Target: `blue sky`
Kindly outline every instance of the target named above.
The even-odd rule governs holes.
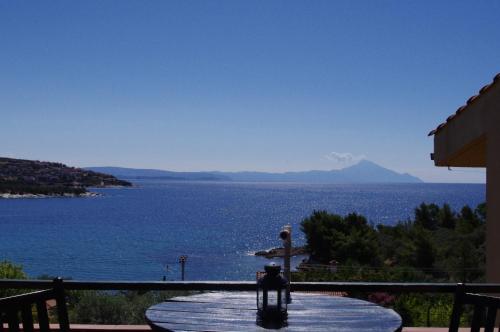
[[[391,169],[416,175],[429,182],[484,182],[482,170],[457,170],[452,172],[434,167],[429,155],[433,148],[428,132],[452,113],[500,71],[500,1],[81,1],[0,1],[0,156],[57,161],[77,166],[117,166],[156,168],[174,170],[244,170],[277,171],[340,168],[364,157]]]

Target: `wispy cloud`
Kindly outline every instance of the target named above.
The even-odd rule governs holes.
[[[350,153],[331,152],[324,156],[327,160],[328,160],[334,163],[339,167],[343,167],[355,164],[362,160],[366,158],[366,156],[364,155],[355,155],[351,153]]]

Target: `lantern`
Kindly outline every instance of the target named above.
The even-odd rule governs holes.
[[[265,266],[265,275],[257,280],[257,306],[259,318],[264,321],[275,321],[279,322],[285,320],[287,316],[287,280],[280,275],[281,266],[272,263]]]

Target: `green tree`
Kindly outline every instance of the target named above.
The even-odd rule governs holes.
[[[487,212],[486,203],[483,203],[478,205],[475,211],[477,216],[479,216],[484,222],[486,219],[486,214]]]
[[[415,209],[415,224],[429,230],[435,230],[439,223],[439,207],[435,204],[428,204],[423,203]]]
[[[417,226],[413,232],[413,242],[415,246],[414,264],[413,265],[414,267],[422,269],[431,269],[434,265],[435,260],[436,262],[436,252],[429,231]]]
[[[16,265],[8,261],[0,261],[0,279],[26,279],[27,277],[20,265]],[[5,289],[0,289],[0,297],[4,297],[13,295],[18,294],[23,291],[19,290]]]
[[[355,213],[351,213],[344,217],[338,215],[330,214],[325,211],[315,211],[310,217],[303,220],[301,224],[301,229],[305,234],[307,243],[306,245],[311,254],[312,259],[323,263],[327,263],[332,260],[343,262],[349,261],[354,263],[379,265],[380,261],[378,253],[379,249],[377,237],[375,229],[368,224],[366,218]]]
[[[449,229],[453,229],[455,228],[456,220],[455,213],[453,212],[448,204],[444,204],[442,208],[439,210],[438,217],[438,222],[440,227],[448,228]]]

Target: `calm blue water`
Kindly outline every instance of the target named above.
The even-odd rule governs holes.
[[[188,280],[253,280],[256,272],[266,263],[267,259],[251,256],[251,252],[280,245],[277,235],[283,224],[289,223],[293,226],[295,244],[302,244],[304,240],[299,230],[300,221],[317,208],[341,214],[355,211],[365,215],[373,223],[390,224],[413,217],[413,209],[422,202],[448,203],[456,209],[466,204],[475,206],[485,200],[485,186],[468,184],[328,185],[287,184],[142,182],[132,189],[97,189],[103,196],[94,198],[21,199],[0,201],[0,260],[7,259],[23,265],[26,272],[32,277],[43,274],[69,276],[78,279],[120,279],[159,280],[165,275],[168,280],[178,280],[180,276],[178,260],[179,255],[187,255],[186,276]]]

